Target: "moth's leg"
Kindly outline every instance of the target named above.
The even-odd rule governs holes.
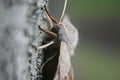
[[[40,72],[42,73],[42,70],[45,65],[54,58],[57,54],[55,54],[49,58],[44,62],[40,68]]]
[[[57,37],[57,34],[47,29],[43,29],[39,26],[41,25],[38,25],[39,29],[45,32],[46,33],[54,36]]]
[[[50,41],[50,42],[41,46],[37,47],[37,50],[45,48],[55,43],[54,41]]]
[[[45,10],[48,15],[53,22],[57,24],[58,24],[58,21],[52,16],[51,15],[49,11],[47,6],[45,4]]]
[[[53,23],[50,17],[47,15],[47,18],[50,24],[50,29],[54,28],[53,27]]]

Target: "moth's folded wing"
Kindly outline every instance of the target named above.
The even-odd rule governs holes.
[[[60,48],[60,52],[58,64],[57,70],[55,75],[54,80],[66,80],[66,77],[68,77],[70,72],[71,75],[70,71],[71,67],[70,55],[67,47],[67,44],[62,41],[61,44]],[[72,76],[73,75],[69,76],[72,77]]]
[[[73,80],[73,70],[72,65],[69,71],[68,76],[66,76],[64,80]]]
[[[78,31],[76,27],[71,23],[70,18],[66,15],[65,17],[64,15],[63,23],[65,26],[67,30],[68,34],[69,34],[67,43],[71,45],[73,50],[72,50],[73,52],[76,47],[78,43]],[[72,54],[74,53],[69,53]]]

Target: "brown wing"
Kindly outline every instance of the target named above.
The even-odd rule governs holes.
[[[73,74],[72,69],[70,58],[70,56],[66,43],[65,44],[62,40],[60,48],[60,52],[58,64],[56,73],[54,79],[55,80],[72,80],[73,75],[72,72]]]
[[[72,66],[71,66],[68,74],[65,78],[64,80],[73,80],[73,71]]]

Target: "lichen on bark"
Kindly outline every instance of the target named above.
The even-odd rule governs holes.
[[[36,0],[38,1],[34,1],[29,4],[34,5],[30,7],[30,11],[31,10],[29,15],[30,17],[29,22],[30,20],[31,25],[30,23],[30,26],[33,31],[33,35],[32,33],[31,37],[32,35],[30,43],[31,47],[29,47],[28,54],[31,55],[29,61],[30,63],[29,68],[30,72],[30,76],[32,80],[41,80],[42,78],[42,74],[41,76],[40,69],[43,58],[43,55],[42,50],[37,50],[34,48],[40,46],[44,38],[45,34],[39,31],[41,30],[38,29],[38,25],[39,25],[44,28],[47,28],[47,24],[45,20],[44,22],[44,20],[46,16],[45,12],[44,7],[47,3],[47,0]],[[31,35],[31,31],[30,29],[30,33]]]
[[[46,21],[44,20],[45,16],[44,5],[47,4],[47,0],[0,0],[0,80],[37,80],[41,80],[41,76],[39,73],[39,67],[41,66],[43,55],[42,50],[35,50],[33,46],[38,47],[36,46],[40,46],[45,34],[40,32],[39,28],[38,30],[38,25],[45,28],[47,27]]]

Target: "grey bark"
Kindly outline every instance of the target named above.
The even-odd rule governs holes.
[[[40,46],[45,34],[41,33],[37,26],[38,26],[38,24],[42,27],[48,27],[46,26],[46,22],[44,19],[46,16],[44,9],[44,5],[48,2],[45,0],[5,0],[0,0],[0,80],[41,80],[42,75],[39,74],[39,67],[41,66],[43,55],[42,51],[40,49],[39,51],[34,48],[35,47]]]

